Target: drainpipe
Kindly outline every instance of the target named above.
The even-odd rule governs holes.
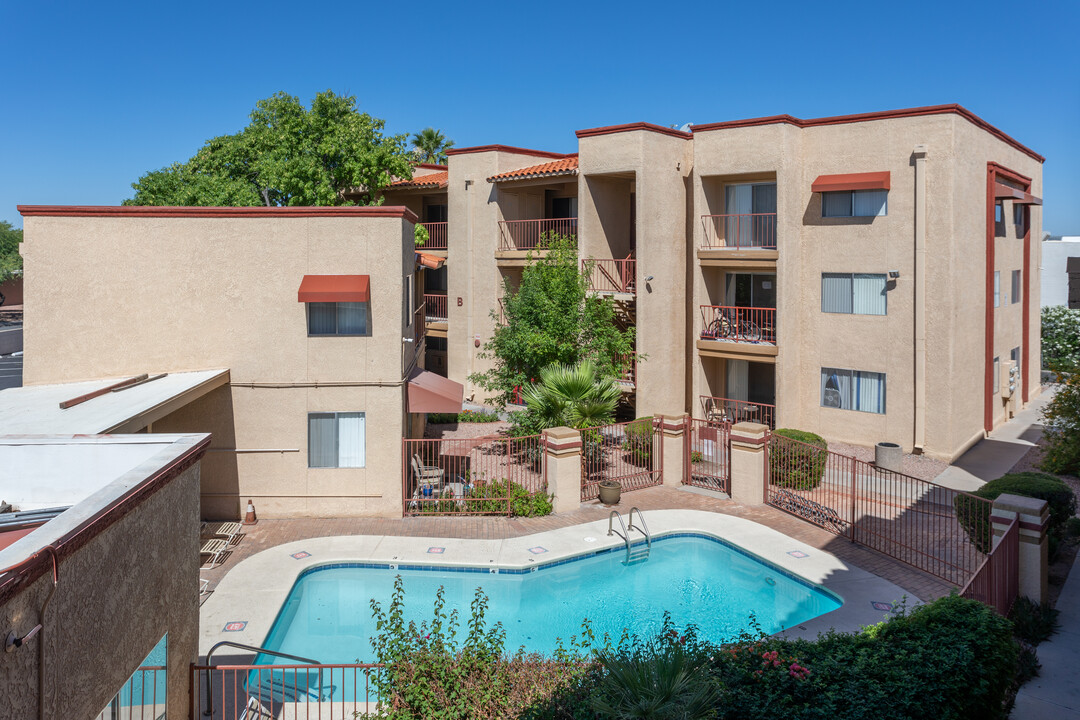
[[[925,442],[926,385],[926,324],[925,309],[926,287],[926,173],[925,164],[928,154],[927,145],[915,145],[912,155],[915,167],[915,203],[914,222],[915,260],[913,300],[914,316],[914,364],[913,373],[914,395],[914,427],[913,452],[919,454],[923,453]]]

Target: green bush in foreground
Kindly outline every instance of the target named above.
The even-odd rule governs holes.
[[[500,418],[496,413],[484,411],[465,410],[458,414],[448,413],[429,413],[426,421],[430,424],[478,423],[490,423],[499,422]]]
[[[419,514],[443,514],[447,513],[466,514],[505,514],[509,503],[510,515],[520,517],[537,517],[551,514],[553,507],[552,496],[544,492],[531,493],[519,483],[504,479],[487,482],[478,482],[467,489],[463,497],[455,497],[450,490],[446,490],[433,501],[420,502],[418,509]]]
[[[771,483],[778,486],[798,490],[810,490],[816,488],[822,481],[828,457],[826,440],[820,436],[810,432],[784,428],[773,431],[769,452],[769,466]],[[796,441],[798,443],[788,443],[778,437]]]

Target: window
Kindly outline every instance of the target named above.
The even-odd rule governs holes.
[[[822,192],[822,217],[870,217],[887,215],[887,190],[857,190],[853,191]]]
[[[885,414],[886,378],[884,373],[869,372],[831,368],[821,368],[821,406],[881,414]]]
[[[993,372],[992,374],[993,378],[992,382],[993,382],[992,394],[998,394],[1000,387],[1000,362],[999,357],[993,357]]]
[[[307,306],[308,314],[308,333],[313,336],[332,335],[370,336],[370,308],[368,302],[308,302]]]
[[[1000,306],[1001,295],[1000,282],[1000,271],[994,271],[994,293],[993,306],[996,308]]]
[[[403,312],[405,320],[405,326],[410,327],[413,323],[415,310],[414,303],[414,298],[415,292],[414,285],[415,277],[411,273],[403,277],[403,294],[402,298],[403,304]]]
[[[725,212],[727,216],[725,223],[725,237],[728,245],[763,247],[776,247],[776,232],[775,215],[777,211],[777,188],[775,183],[740,183],[726,185],[724,189]]]
[[[885,274],[833,273],[822,273],[822,295],[821,306],[822,312],[850,314],[887,315],[886,286],[887,278]]]
[[[1025,224],[1024,211],[1024,206],[1015,202],[1013,205],[1014,224],[1019,227],[1022,233]]]
[[[995,223],[1000,224],[1004,222],[1003,204],[999,202],[995,204]]]
[[[1020,360],[1020,346],[1013,348],[1010,352],[1010,359],[1015,365],[1017,369],[1017,373],[1019,376]]]
[[[318,412],[308,414],[308,468],[359,468],[365,466],[365,412]]]
[[[1021,289],[1021,271],[1019,270],[1012,271],[1011,280],[1012,304],[1016,304],[1020,301]]]

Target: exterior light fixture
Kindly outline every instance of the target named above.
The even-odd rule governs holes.
[[[888,274],[891,279],[896,279],[900,277],[900,271],[898,270],[891,270],[887,272],[889,273]]]
[[[652,275],[650,275],[645,278],[645,282],[651,282],[654,278],[654,276]]]

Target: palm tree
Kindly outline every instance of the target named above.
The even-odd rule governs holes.
[[[599,377],[595,364],[590,360],[584,360],[574,366],[555,363],[541,370],[540,382],[523,389],[522,395],[529,412],[544,428],[564,425],[578,429],[598,426],[612,422],[620,394],[619,386],[609,377]]]
[[[414,151],[420,163],[446,164],[447,159],[445,152],[453,147],[454,143],[446,138],[441,132],[429,126],[420,132],[414,134],[411,140],[414,146]]]

